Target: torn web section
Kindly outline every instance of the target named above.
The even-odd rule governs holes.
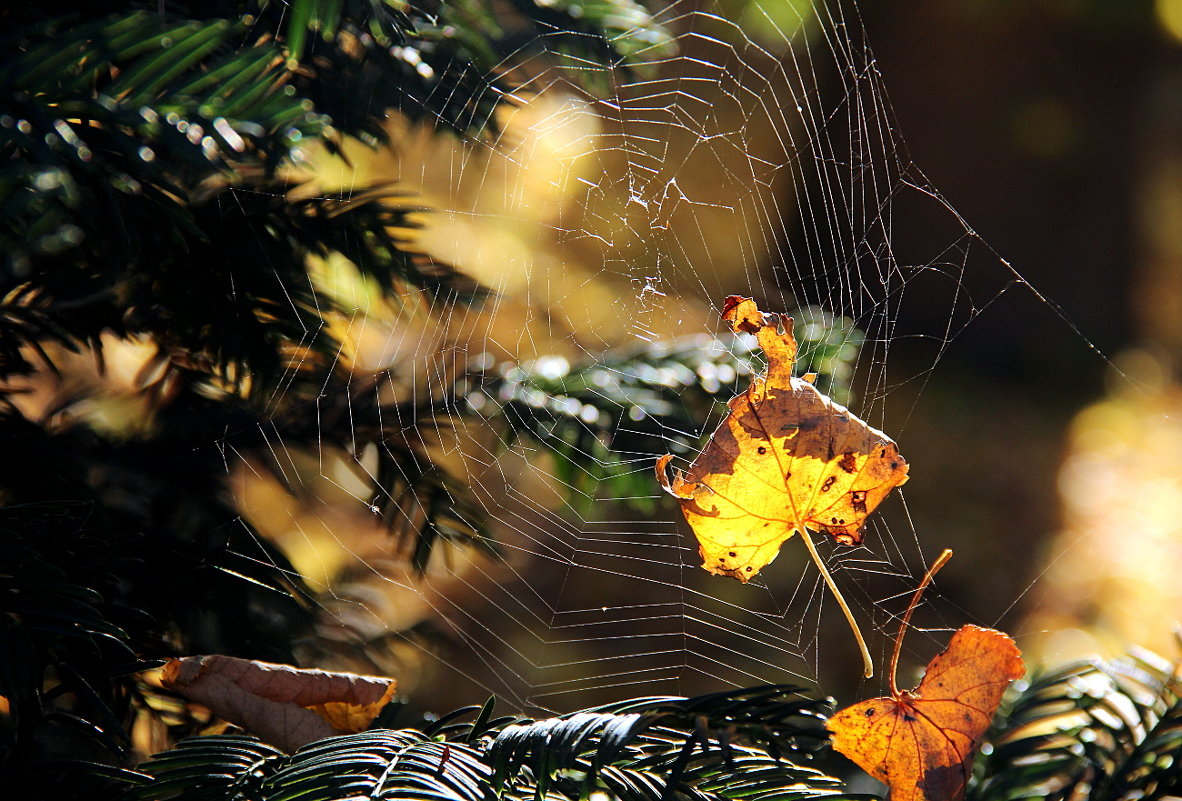
[[[705,575],[695,545],[657,496],[651,462],[667,451],[688,461],[722,418],[722,404],[763,368],[749,343],[722,330],[718,305],[729,293],[758,296],[763,307],[796,315],[804,369],[820,372],[823,389],[884,429],[899,385],[933,365],[932,356],[894,372],[900,306],[931,273],[958,287],[968,256],[968,234],[935,196],[914,190],[858,20],[836,4],[708,5],[673,3],[659,12],[678,50],[656,49],[643,70],[599,69],[599,93],[574,90],[562,36],[539,39],[553,63],[528,79],[491,140],[455,141],[407,125],[399,130],[399,149],[371,166],[421,201],[414,246],[478,280],[494,292],[480,307],[409,297],[388,325],[360,299],[351,330],[380,342],[384,359],[355,367],[354,389],[391,460],[364,450],[351,465],[326,440],[293,480],[317,499],[315,533],[305,520],[289,528],[284,547],[312,551],[324,590],[322,630],[340,644],[326,649],[347,666],[396,673],[416,704],[438,708],[496,693],[513,708],[567,710],[629,695],[688,694],[767,682],[807,684],[849,647],[817,574],[791,542],[766,577],[745,587]],[[856,550],[822,545],[824,557],[868,625],[886,630],[922,558],[904,514],[888,505]],[[501,556],[440,542],[421,579],[382,529],[393,517],[427,531],[431,501],[452,509],[449,526],[486,528]],[[909,263],[895,251],[891,209],[903,194],[952,219],[944,240]],[[285,442],[275,441],[276,458],[296,462]],[[951,334],[942,328],[920,333],[942,344]]]

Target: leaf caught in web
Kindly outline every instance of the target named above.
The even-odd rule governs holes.
[[[892,687],[892,695],[862,702],[842,710],[831,718],[826,726],[833,734],[833,747],[876,778],[888,784],[892,801],[954,801],[963,797],[976,750],[995,713],[1008,684],[1026,673],[1019,651],[1010,637],[1002,632],[966,624],[953,635],[946,650],[932,659],[918,688],[905,692]]]
[[[657,462],[657,476],[664,488],[680,500],[681,509],[697,537],[705,570],[746,582],[776,557],[783,541],[805,528],[830,534],[841,544],[860,544],[864,522],[891,490],[907,481],[908,466],[891,438],[863,421],[818,391],[809,379],[792,376],[798,350],[790,318],[781,314],[762,314],[752,299],[729,295],[722,315],[736,333],[755,334],[768,360],[767,374],[754,378],[746,392],[729,401],[729,414],[685,474],[667,475],[668,455]]]
[[[394,679],[294,667],[220,655],[208,655],[169,660],[163,669],[162,684],[167,688],[208,707],[218,716],[244,728],[269,743],[290,752],[311,741],[332,735],[364,731],[393,696],[397,685]]]

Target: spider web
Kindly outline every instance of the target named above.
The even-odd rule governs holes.
[[[693,342],[704,351],[746,353],[718,321],[727,294],[754,296],[765,310],[824,314],[852,347],[865,337],[846,377],[854,412],[895,437],[906,457],[912,409],[952,344],[991,304],[1014,293],[1037,293],[972,230],[908,158],[855,5],[820,1],[810,4],[671,3],[658,16],[674,34],[678,52],[654,54],[638,74],[581,63],[555,43],[545,60],[525,59],[530,74],[494,136],[459,142],[405,125],[395,137],[395,152],[378,155],[363,169],[398,184],[425,207],[415,246],[491,287],[494,294],[480,309],[424,300],[408,291],[403,304],[382,309],[358,292],[348,335],[367,342],[394,378],[375,399],[442,398],[442,410],[432,417],[384,419],[391,437],[408,437],[472,490],[478,511],[502,548],[503,560],[441,545],[422,579],[398,559],[374,518],[383,501],[375,476],[343,469],[327,442],[319,454],[299,455],[279,437],[269,443],[275,460],[295,466],[304,501],[258,527],[277,540],[322,595],[321,633],[337,646],[317,655],[346,667],[394,672],[416,705],[442,710],[495,695],[510,708],[531,712],[562,711],[632,696],[697,693],[773,681],[824,689],[855,678],[861,663],[836,606],[796,537],[787,541],[777,561],[747,586],[706,575],[676,506],[660,499],[651,474],[654,454],[703,441],[721,420],[725,399],[744,388],[757,364],[699,369],[698,379],[716,385],[718,402],[697,430],[666,432],[666,447],[611,453],[644,497],[613,498],[612,482],[578,481],[579,461],[604,462],[605,455],[522,437],[508,445],[478,427],[452,427],[465,405],[492,408],[504,397],[450,391],[457,364],[509,372],[521,366],[555,378],[598,364],[605,389],[629,378],[618,354]],[[867,522],[865,544],[850,549],[815,539],[866,632],[880,667],[910,592],[943,542],[912,524],[903,490]],[[246,461],[231,466],[242,510],[258,523],[264,478]],[[950,627],[976,617],[932,592],[929,600]],[[603,91],[596,96],[573,88],[572,75],[589,72]],[[625,431],[644,410],[622,404],[615,427]],[[340,166],[344,188],[363,180]],[[925,227],[900,236],[895,220]],[[590,424],[596,409],[579,409]]]

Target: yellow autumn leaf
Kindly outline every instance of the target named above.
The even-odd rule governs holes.
[[[776,557],[783,542],[805,528],[828,534],[841,544],[860,544],[864,522],[893,488],[907,481],[908,466],[894,441],[815,389],[809,376],[798,378],[793,375],[797,349],[790,316],[761,313],[751,299],[729,296],[722,315],[736,333],[754,333],[769,363],[766,374],[753,379],[747,391],[729,401],[729,414],[685,474],[668,475],[669,455],[657,461],[657,475],[663,487],[679,499],[683,513],[698,539],[704,569],[746,582]]]

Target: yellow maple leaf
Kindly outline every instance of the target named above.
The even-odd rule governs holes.
[[[675,474],[671,483],[666,468],[671,456],[660,459],[657,473],[663,487],[680,500],[683,512],[698,539],[705,570],[746,581],[775,558],[783,541],[805,528],[831,535],[841,544],[860,544],[862,524],[892,489],[907,481],[908,466],[891,437],[866,423],[818,391],[809,379],[793,377],[797,347],[789,316],[761,313],[751,299],[730,296],[722,314],[735,332],[755,333],[768,361],[767,374],[754,378],[747,391],[729,401],[730,413],[685,474]]]
[[[752,299],[732,295],[726,299],[722,315],[736,333],[755,334],[769,364],[766,373],[753,379],[748,389],[728,402],[729,414],[685,473],[669,476],[670,454],[659,459],[655,468],[662,487],[676,498],[698,541],[705,570],[747,582],[776,557],[783,542],[797,532],[820,531],[847,545],[861,544],[864,522],[894,487],[906,482],[909,468],[893,440],[814,388],[811,375],[799,379],[792,374],[798,352],[790,316],[761,313]],[[857,634],[870,675],[869,656],[853,618],[810,539],[804,535],[806,545]]]

